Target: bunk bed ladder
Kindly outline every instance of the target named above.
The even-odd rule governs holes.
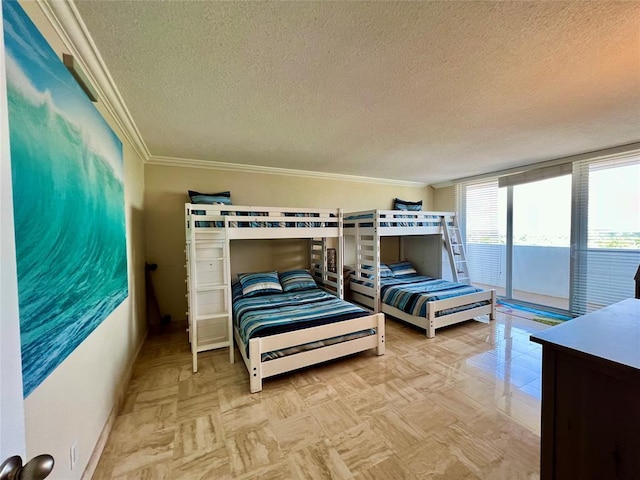
[[[212,349],[228,347],[230,363],[234,363],[233,334],[231,304],[230,248],[227,227],[220,228],[218,232],[203,238],[198,235],[198,229],[193,224],[188,232],[187,285],[189,332],[194,374],[198,369],[198,353]]]
[[[454,281],[467,284],[470,284],[470,276],[464,247],[460,230],[456,215],[450,216],[442,216],[441,221],[445,244],[450,262],[453,278]]]

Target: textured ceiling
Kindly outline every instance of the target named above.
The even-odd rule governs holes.
[[[76,1],[77,7],[152,155],[357,175],[432,183],[555,158],[640,141],[640,2],[256,2]]]

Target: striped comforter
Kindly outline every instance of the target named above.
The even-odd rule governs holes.
[[[412,274],[408,275],[381,279],[381,298],[383,303],[395,307],[404,312],[415,316],[426,317],[427,302],[431,301],[440,300],[483,291],[482,289],[465,284],[455,283],[450,281]],[[466,305],[437,312],[436,316],[444,315],[458,311],[473,308],[487,304],[489,302],[478,302],[473,304]]]
[[[418,226],[424,226],[437,227],[442,224],[438,221],[422,221],[414,224],[414,223],[403,222],[395,219],[405,218],[409,217],[405,215],[398,214],[393,217],[389,218],[390,222],[381,222],[380,227],[395,227]],[[345,227],[355,227],[354,221],[359,220],[373,218],[373,214],[362,214],[358,215],[351,215],[344,218]],[[359,227],[373,227],[373,223],[367,223],[359,223]]]
[[[324,227],[337,227],[337,222],[330,222],[323,219],[323,222],[303,222],[302,221],[290,222],[259,221],[243,222],[232,221],[229,226],[235,228],[280,228],[285,227],[289,228],[293,227],[302,228],[318,228],[322,227],[324,222]],[[229,206],[229,211],[221,211],[220,215],[225,216],[229,215],[238,216],[260,216],[269,217],[268,212],[255,212],[233,211],[233,207]],[[224,227],[224,221],[209,221],[195,220],[195,227]],[[282,215],[287,217],[310,218],[315,218],[320,216],[316,213],[302,213],[286,212]],[[193,215],[206,215],[206,210],[193,210]],[[332,213],[329,217],[336,217]]]
[[[236,284],[233,290],[233,319],[248,354],[248,343],[250,338],[260,337],[317,326],[370,315],[367,311],[317,288],[303,291],[243,298],[241,287]],[[322,343],[316,342],[298,347],[296,351],[284,352],[270,352],[262,356],[263,360],[270,358],[278,358],[286,354],[352,339],[358,337],[351,333],[349,336],[327,339]],[[360,336],[375,334],[374,330],[362,331]]]

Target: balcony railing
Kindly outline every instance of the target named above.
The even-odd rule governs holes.
[[[566,247],[554,247],[514,245],[513,260],[513,297],[517,299],[567,310],[569,309],[570,282],[570,249]],[[616,301],[635,296],[634,276],[640,262],[640,250],[598,248],[585,250],[581,254],[581,260],[586,263],[585,271],[587,275],[586,290],[583,294],[589,310],[610,304],[612,291],[618,292]],[[504,295],[506,282],[506,245],[490,244],[468,243],[467,254],[472,283],[497,290],[498,295]]]

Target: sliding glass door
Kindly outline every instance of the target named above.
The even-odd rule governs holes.
[[[508,176],[488,178],[458,185],[459,206],[466,243],[472,284],[486,288],[494,288],[506,301],[523,302],[570,312],[575,315],[580,315],[634,296],[634,276],[640,265],[640,155],[635,153],[613,157],[585,160],[533,170]]]
[[[512,232],[511,293],[507,296],[512,299],[564,310],[569,310],[570,270],[571,202],[571,175],[562,176],[508,187],[513,189],[512,200]]]

